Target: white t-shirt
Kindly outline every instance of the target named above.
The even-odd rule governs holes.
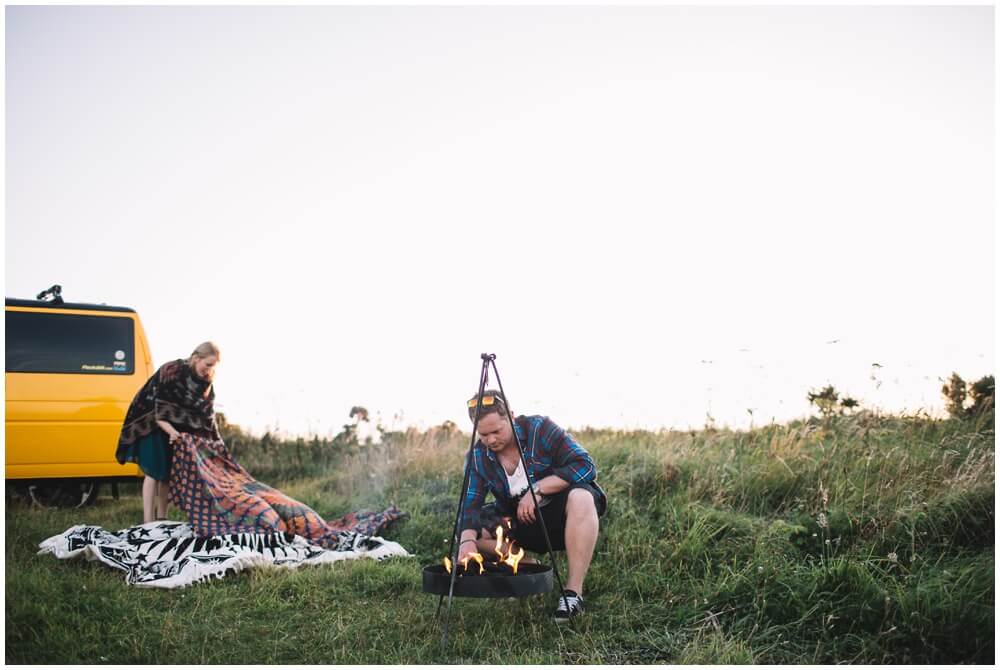
[[[511,496],[515,498],[526,492],[528,488],[528,480],[524,468],[523,463],[519,458],[517,467],[513,475],[507,473],[505,468],[504,472],[508,481]]]

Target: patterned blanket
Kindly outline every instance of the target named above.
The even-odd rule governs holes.
[[[387,524],[401,516],[401,512],[394,506],[381,513],[327,522],[308,506],[255,479],[233,459],[223,441],[182,433],[180,442],[175,443],[170,482],[170,500],[187,513],[190,524],[196,535],[206,537],[232,533],[290,533],[308,539],[313,543],[340,551],[344,545],[343,531],[350,530],[373,536]]]
[[[291,568],[365,557],[381,560],[388,557],[410,555],[400,544],[351,530],[339,531],[336,549],[318,546],[301,537],[285,533],[232,533],[198,538],[189,524],[171,521],[160,521],[124,529],[113,533],[97,526],[77,525],[40,543],[40,554],[52,553],[59,559],[83,557],[126,572],[126,583],[142,587],[177,588],[224,577],[248,568],[265,565]]]

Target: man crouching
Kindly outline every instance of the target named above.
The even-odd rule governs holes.
[[[517,416],[512,431],[509,411],[498,391],[484,391],[477,430],[479,438],[472,449],[468,486],[464,494],[458,560],[463,563],[474,553],[493,554],[496,544],[492,531],[499,517],[510,521],[509,536],[521,547],[539,553],[548,552],[539,515],[543,518],[553,550],[566,550],[568,562],[568,576],[554,616],[556,622],[563,623],[583,612],[583,582],[591,562],[599,528],[599,518],[606,510],[606,494],[595,482],[596,468],[588,452],[568,433],[545,416]],[[478,394],[467,402],[470,419],[475,422]],[[493,494],[495,503],[484,505],[487,490]],[[523,450],[527,473],[519,455],[518,438]],[[529,487],[533,487],[538,504],[536,509]]]

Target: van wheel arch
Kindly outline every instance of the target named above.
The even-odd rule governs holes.
[[[33,505],[46,508],[80,508],[92,505],[97,498],[101,482],[93,479],[64,479],[62,480],[36,480],[19,482],[14,487],[17,494]]]

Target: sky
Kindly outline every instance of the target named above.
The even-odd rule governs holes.
[[[450,420],[468,429],[464,401],[476,391],[483,352],[492,353],[514,412],[548,415],[564,427],[697,428],[707,423],[740,428],[810,415],[807,393],[829,384],[872,410],[942,413],[941,381],[954,371],[971,380],[995,371],[995,22],[993,6],[176,7],[7,6],[5,10],[5,295],[25,299],[58,282],[67,301],[131,306],[142,318],[156,365],[181,357],[209,338],[223,350],[216,380],[217,406],[231,421],[260,433],[333,435],[359,404],[388,427],[426,427]]]

